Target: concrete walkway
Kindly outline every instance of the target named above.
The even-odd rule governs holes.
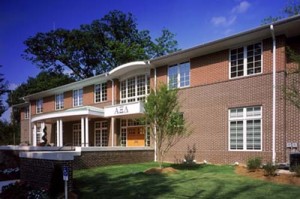
[[[2,191],[2,187],[12,183],[14,183],[19,180],[9,180],[7,181],[0,181],[0,194]]]

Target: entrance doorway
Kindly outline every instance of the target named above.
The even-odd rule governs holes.
[[[141,147],[145,146],[145,128],[143,127],[128,127],[127,132],[128,133],[127,138],[128,143],[126,144],[130,147],[136,147],[141,146]]]

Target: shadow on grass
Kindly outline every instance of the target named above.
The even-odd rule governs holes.
[[[300,194],[299,188],[295,187],[283,186],[256,180],[249,179],[244,177],[240,177],[234,174],[232,167],[224,166],[200,165],[184,165],[178,164],[170,165],[164,166],[170,166],[180,171],[173,174],[146,174],[143,172],[131,172],[131,170],[143,170],[141,169],[132,169],[128,166],[106,170],[104,169],[96,172],[88,170],[84,175],[80,175],[76,178],[77,186],[80,190],[79,198],[121,198],[119,199],[133,198],[137,199],[141,198],[145,199],[164,198],[187,199],[202,198],[206,199],[215,198],[246,198],[262,198],[266,199],[279,198],[293,198],[293,196]]]
[[[167,192],[172,192],[172,189],[168,182],[166,175],[162,174],[146,174],[142,172],[134,173],[111,177],[106,174],[101,174],[86,178],[87,177],[80,177],[76,179],[75,187],[80,188],[81,192],[79,194],[80,198],[139,198],[143,198],[147,199],[156,198],[161,195]]]

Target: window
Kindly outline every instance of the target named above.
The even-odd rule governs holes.
[[[229,149],[232,150],[262,150],[261,144],[262,138],[262,112],[260,106],[253,107],[239,108],[229,109],[229,140],[230,144]]]
[[[149,75],[141,75],[133,77],[132,77],[122,81],[120,85],[121,85],[120,93],[121,97],[121,103],[126,103],[140,101],[145,101],[147,95],[149,94],[150,90],[150,80]]]
[[[190,63],[188,62],[184,62],[186,63],[183,63],[171,66],[168,69],[168,84],[170,89],[175,88],[179,88],[186,87],[190,85]]]
[[[99,122],[95,122],[95,146],[99,146],[103,147],[104,146],[108,146],[108,122],[106,121],[101,121]]]
[[[83,102],[83,89],[77,89],[79,90],[74,90],[73,93],[73,105],[74,107],[78,106],[82,106]]]
[[[260,43],[256,43],[256,44],[245,46],[240,48],[234,49],[230,51],[230,77],[232,78],[251,75],[261,73],[262,71],[262,44]]]
[[[42,113],[43,111],[43,99],[38,99],[36,102],[36,113]]]
[[[28,106],[24,108],[24,119],[29,119],[29,107]]]
[[[105,83],[101,83],[103,84],[99,84],[95,85],[94,89],[95,97],[95,103],[102,102],[107,100],[107,84]]]
[[[55,95],[55,109],[58,110],[65,108],[64,107],[64,94],[62,93],[60,94]]]
[[[75,124],[73,124],[73,146],[81,146],[81,124],[79,123]]]

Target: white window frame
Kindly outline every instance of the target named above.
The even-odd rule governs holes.
[[[263,42],[256,42],[254,43],[245,45],[245,46],[236,47],[236,48],[229,49],[229,79],[233,79],[242,78],[244,77],[258,75],[263,73]],[[261,46],[261,71],[259,73],[247,74],[248,68],[247,63],[248,65],[247,58],[248,58],[247,53],[247,47],[251,45],[255,45],[256,44],[260,44]],[[242,76],[238,76],[232,77],[231,74],[232,70],[231,63],[231,51],[234,50],[238,49],[239,48],[243,48],[243,74]]]
[[[109,139],[108,124],[109,124],[108,121],[104,120],[106,121],[96,121],[94,124],[94,145],[96,146],[103,147],[107,147],[109,143]],[[103,145],[103,141],[104,134],[105,132],[107,137],[107,141],[106,145]],[[96,131],[99,131],[100,135],[99,134],[100,139],[100,143],[97,143],[97,135]],[[97,127],[97,124],[99,124],[99,127]],[[106,126],[105,124],[106,122]]]
[[[73,146],[81,146],[81,123],[75,123],[74,125],[73,123],[72,130],[72,134]],[[77,138],[79,140],[74,140]],[[76,126],[76,130],[75,128]]]
[[[120,103],[123,104],[133,102],[141,101],[145,100],[148,95],[149,95],[150,89],[149,90],[150,84],[150,78],[149,74],[139,74],[141,75],[132,76],[127,78],[127,79],[120,81]],[[145,90],[145,94],[142,94],[138,95],[138,77],[141,77],[139,76],[144,76],[145,80],[144,89]],[[134,95],[129,97],[128,94],[128,80],[134,78]],[[125,97],[122,96],[122,91],[125,92]],[[124,84],[125,87],[125,91],[123,88],[122,84]]]
[[[95,84],[94,87],[94,103],[99,103],[107,101],[107,83],[105,82],[103,83]],[[105,85],[105,91],[103,88]]]
[[[24,119],[29,119],[29,106],[28,106],[24,108]]]
[[[37,100],[36,101],[36,112],[37,114],[42,113],[43,113],[43,99],[42,98]]]
[[[168,87],[169,89],[180,88],[185,88],[190,86],[191,82],[191,66],[189,61],[185,62],[182,62],[178,64],[172,65],[171,64],[168,68],[168,72],[167,77]],[[187,76],[188,78],[188,83],[189,81],[188,85],[181,86],[182,80],[181,82],[181,78],[180,67],[186,64],[187,64],[188,64],[189,68],[188,67],[189,72]],[[177,78],[176,76],[177,83],[176,81],[177,86],[173,88],[170,88],[170,79],[169,75],[170,68],[173,68],[173,66],[176,70],[176,74]]]
[[[56,94],[55,97],[55,110],[60,110],[64,108],[64,93],[59,93],[61,94]]]
[[[262,106],[251,106],[247,107],[231,108],[228,111],[228,150],[231,151],[262,151],[263,149],[262,143],[263,133],[263,121],[262,117],[263,113],[263,109]],[[260,120],[260,149],[247,149],[247,121],[251,121],[249,120]],[[243,123],[243,149],[231,149],[230,136],[230,126],[232,121],[242,121]],[[260,115],[252,116],[247,116],[247,108],[254,108],[256,107],[260,107]],[[231,110],[235,110],[236,109],[243,109],[242,116],[232,117],[231,116]]]
[[[73,107],[75,107],[82,106],[83,104],[83,89],[81,88],[82,89],[73,90]]]

